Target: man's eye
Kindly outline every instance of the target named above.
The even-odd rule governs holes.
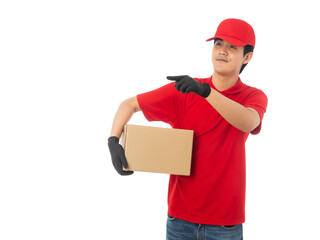
[[[235,49],[236,49],[236,47],[232,45],[230,45],[230,48]]]
[[[216,42],[215,44],[216,46],[220,46],[222,44],[220,42]]]

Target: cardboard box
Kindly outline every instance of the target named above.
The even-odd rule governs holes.
[[[146,172],[164,173],[189,176],[190,174],[192,153],[193,139],[193,130],[187,130],[155,127],[132,125],[126,124],[120,142],[124,148],[124,149],[128,164],[128,168],[123,170],[141,171]]]

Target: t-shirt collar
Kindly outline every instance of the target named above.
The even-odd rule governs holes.
[[[212,75],[208,80],[208,82],[211,88],[212,88],[221,93],[226,94],[233,94],[237,93],[241,91],[245,88],[245,84],[243,84],[239,76],[237,83],[233,86],[230,88],[226,90],[222,91],[217,90],[215,86],[213,85],[212,80]]]

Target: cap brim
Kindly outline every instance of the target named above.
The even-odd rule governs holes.
[[[217,36],[210,38],[205,41],[210,41],[216,38],[222,39],[222,40],[226,41],[232,45],[238,47],[242,47],[248,44],[249,43],[247,43],[235,38],[226,36]]]

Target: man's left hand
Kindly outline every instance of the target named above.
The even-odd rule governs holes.
[[[167,79],[170,80],[177,82],[175,84],[176,89],[182,93],[189,93],[191,92],[199,95],[202,97],[207,98],[209,95],[211,91],[211,89],[208,83],[201,83],[196,80],[192,78],[187,75],[182,75],[178,76],[167,76]]]

